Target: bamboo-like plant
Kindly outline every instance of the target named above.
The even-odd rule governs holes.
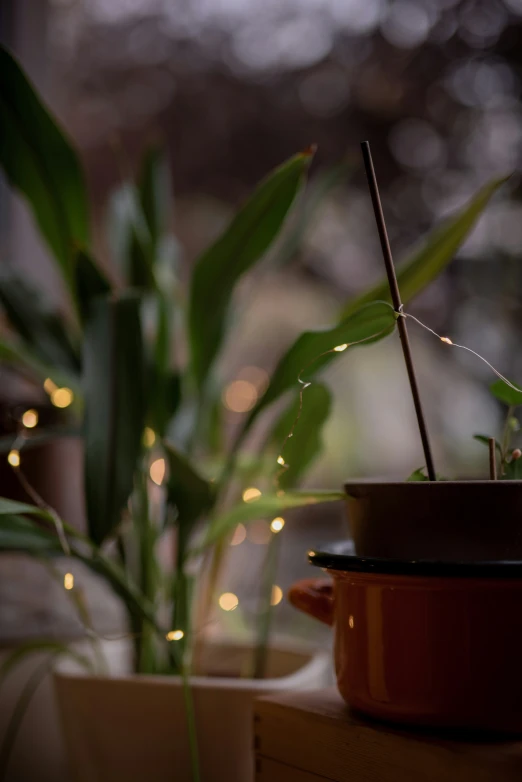
[[[316,382],[307,392],[309,401],[289,448],[288,465],[278,492],[266,492],[251,502],[241,500],[241,462],[249,434],[266,411],[284,396],[288,404],[267,435],[266,450],[275,469],[279,442],[296,415],[298,375],[307,364],[307,380],[339,356],[332,347],[385,336],[395,329],[396,316],[389,302],[386,280],[346,304],[331,328],[303,332],[280,358],[266,390],[243,421],[233,442],[225,447],[216,363],[225,342],[235,339],[229,316],[236,284],[269,250],[302,190],[313,155],[311,149],[296,155],[271,172],[258,186],[221,235],[196,261],[187,291],[175,276],[168,225],[168,170],[158,148],[147,152],[138,184],[127,183],[119,193],[114,246],[124,284],[119,284],[95,262],[91,241],[88,199],[78,155],[9,53],[0,48],[0,163],[12,187],[24,196],[65,283],[72,315],[67,317],[42,305],[38,292],[11,270],[0,278],[0,300],[11,329],[0,338],[0,358],[51,392],[68,389],[72,415],[85,444],[85,491],[87,535],[78,533],[42,504],[28,505],[0,499],[0,551],[22,551],[48,559],[67,553],[101,575],[124,602],[135,642],[136,672],[174,674],[186,669],[193,641],[193,581],[190,564],[198,556],[209,564],[210,589],[200,602],[204,612],[214,599],[212,588],[226,542],[238,524],[275,516],[290,508],[342,498],[340,492],[294,491],[321,447],[321,429],[331,409],[328,387]],[[459,248],[503,179],[486,184],[467,205],[414,249],[396,270],[405,304],[440,273]],[[171,570],[162,573],[155,555],[159,541],[169,533],[175,540]],[[266,458],[254,464],[249,477],[271,486]],[[149,480],[150,468],[157,462],[167,470],[160,490]],[[183,340],[189,357],[186,365],[177,364],[175,346]],[[9,442],[5,448],[15,469],[24,470],[17,462],[19,446]],[[266,646],[267,623],[259,636]],[[218,478],[210,470],[220,466]]]

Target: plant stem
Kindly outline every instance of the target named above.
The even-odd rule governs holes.
[[[139,547],[140,592],[153,606],[156,594],[154,553],[155,541],[155,532],[149,512],[147,474],[143,469],[137,477],[133,499],[133,511],[132,515]],[[136,667],[138,673],[152,673],[156,672],[155,630],[145,618],[140,618],[136,628],[137,635],[136,642]]]
[[[185,537],[181,532],[182,524],[178,519],[177,549],[175,553],[175,570],[173,596],[172,629],[183,631],[183,636],[180,640],[175,642],[183,663],[183,668],[186,668],[185,661],[187,651],[190,647],[190,609],[189,580],[184,570],[186,542]]]
[[[279,534],[272,534],[268,547],[263,568],[263,575],[260,599],[260,610],[258,616],[257,636],[254,656],[253,677],[257,679],[265,678],[271,622],[273,614],[272,605],[272,592],[276,576],[279,547]]]
[[[223,558],[225,552],[224,547],[224,541],[219,541],[214,547],[206,556],[206,564],[210,567],[204,566],[203,572],[209,571],[208,581],[203,584],[202,593],[199,599],[195,625],[197,634],[193,648],[192,665],[193,674],[204,675],[203,666],[203,652],[205,639],[203,629],[208,622],[211,614],[213,599],[216,589]]]
[[[200,773],[197,734],[194,705],[193,698],[188,673],[184,664],[182,664],[181,674],[182,680],[188,731],[190,754],[192,782],[200,782]]]

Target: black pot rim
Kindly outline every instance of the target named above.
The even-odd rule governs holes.
[[[522,578],[522,560],[484,561],[467,562],[462,561],[412,560],[400,560],[388,558],[378,558],[360,557],[355,555],[352,541],[339,541],[320,549],[308,551],[308,559],[311,564],[322,569],[348,572],[433,577],[473,578],[494,578],[499,579]]]
[[[500,480],[496,481],[488,480],[455,480],[433,481],[378,481],[371,479],[353,479],[345,481],[344,486],[346,492],[349,493],[349,487],[369,487],[374,488],[409,487],[413,490],[422,487],[426,487],[433,491],[435,487],[440,487],[444,488],[453,487],[458,487],[464,489],[475,489],[486,486],[495,490],[504,490],[499,487],[516,488],[522,488],[522,480]]]

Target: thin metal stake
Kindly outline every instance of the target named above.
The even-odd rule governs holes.
[[[397,324],[400,337],[418,424],[426,465],[429,481],[436,481],[436,476],[427,429],[419,393],[409,342],[405,317],[401,317],[402,304],[384,217],[374,168],[369,143],[365,140],[361,145],[366,172],[376,220],[394,309],[399,315]]]

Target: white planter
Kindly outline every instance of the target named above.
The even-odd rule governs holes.
[[[56,673],[55,685],[69,757],[72,777],[76,782],[145,782],[164,782],[169,779],[187,782],[191,780],[189,745],[183,688],[179,677],[155,676],[131,676],[108,678]],[[252,715],[254,698],[279,691],[315,689],[330,685],[332,681],[330,652],[309,653],[281,648],[272,649],[268,661],[268,678],[261,680],[232,677],[244,668],[243,662],[251,658],[251,648],[217,644],[212,650],[213,676],[191,678],[191,689],[195,712],[202,782],[250,782],[253,778],[253,742]]]

